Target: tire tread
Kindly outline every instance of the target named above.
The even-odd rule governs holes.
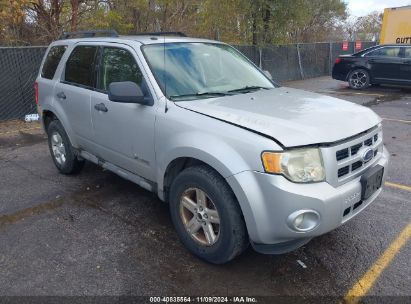
[[[69,175],[76,174],[80,172],[84,166],[85,160],[79,160],[76,154],[72,145],[71,144],[67,134],[64,129],[64,128],[59,120],[54,120],[50,122],[47,131],[49,148],[51,156],[58,170],[63,174]],[[61,135],[66,151],[66,161],[63,167],[57,163],[54,157],[51,146],[51,135],[53,131],[57,131]]]
[[[249,245],[248,235],[241,209],[233,192],[223,177],[213,169],[206,165],[199,165],[185,169],[176,177],[171,186],[170,193],[170,199],[175,201],[170,201],[170,210],[175,227],[182,241],[190,251],[207,261],[212,263],[219,264],[226,263],[242,253]],[[195,245],[193,247],[190,243],[194,243],[184,229],[182,232],[177,222],[176,224],[178,213],[172,208],[178,208],[178,202],[176,201],[176,191],[180,183],[184,183],[186,179],[191,180],[202,180],[210,185],[212,189],[216,189],[219,196],[219,201],[224,202],[225,214],[229,217],[228,220],[231,223],[230,230],[229,244],[224,244],[220,247],[223,249],[214,254],[208,254],[204,251],[198,251]],[[183,232],[187,236],[180,236]],[[220,217],[222,212],[220,211]]]

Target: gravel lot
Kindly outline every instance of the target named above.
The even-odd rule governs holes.
[[[261,255],[250,249],[237,259],[223,266],[216,266],[205,263],[188,253],[179,242],[170,220],[167,206],[150,193],[127,181],[88,162],[83,171],[78,176],[63,176],[58,173],[49,155],[46,139],[37,123],[1,122],[0,130],[0,296],[40,296],[49,295],[60,296],[189,295],[214,296],[218,295],[237,296],[297,296],[308,301],[313,296],[342,297],[367,271],[411,220],[411,192],[388,186],[378,199],[356,218],[331,233],[315,238],[307,245],[291,253],[278,256]],[[290,82],[285,85],[326,94],[369,106],[384,119],[384,140],[392,156],[387,178],[391,183],[411,186],[411,90],[391,87],[374,87],[360,92],[349,90],[345,83],[322,77],[304,81]],[[365,302],[385,302],[389,299],[400,303],[411,302],[411,241],[407,241],[366,295]],[[326,301],[337,302],[336,297]],[[305,269],[297,261],[304,262]]]

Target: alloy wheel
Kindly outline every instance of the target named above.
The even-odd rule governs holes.
[[[352,87],[359,89],[364,88],[367,84],[368,83],[367,74],[363,71],[356,71],[351,74],[349,81]]]
[[[189,235],[199,244],[205,246],[211,246],[217,242],[220,232],[220,217],[216,207],[212,201],[203,190],[196,188],[188,188],[182,195],[180,201],[180,217]]]
[[[53,132],[51,136],[51,144],[54,157],[58,164],[63,165],[66,161],[66,150],[61,135],[57,132]]]

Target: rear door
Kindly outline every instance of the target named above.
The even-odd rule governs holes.
[[[411,47],[404,47],[403,50],[404,50],[403,57],[403,65],[401,71],[401,72],[403,75],[403,77],[408,84],[411,84]]]
[[[56,84],[54,91],[55,102],[59,104],[63,109],[72,130],[76,141],[80,148],[88,150],[92,147],[90,143],[93,139],[93,129],[91,123],[90,104],[91,92],[94,88],[95,80],[95,62],[97,57],[98,49],[98,45],[82,44],[78,44],[73,49],[66,63],[60,82]]]
[[[40,74],[42,78],[51,80],[52,79],[53,79],[58,66],[67,48],[67,45],[62,44],[64,45],[55,45],[51,47],[50,48],[48,52]]]
[[[47,103],[53,103],[54,97],[54,87],[59,78],[56,74],[57,69],[63,56],[67,49],[67,45],[61,44],[63,45],[54,45],[50,47],[45,58],[39,75],[36,80],[38,86],[38,90],[40,106]]]
[[[147,85],[146,76],[136,53],[134,49],[124,44],[107,44],[102,46],[98,69],[99,73],[96,91],[92,92],[91,101],[91,114],[95,137],[95,141],[98,146],[98,156],[124,169],[150,180],[155,180],[155,170],[154,129],[157,103],[151,106],[138,104],[113,102],[108,99],[107,89],[111,82],[132,81],[139,85],[147,99],[152,99],[153,90]]]
[[[388,82],[401,80],[401,76],[399,72],[402,65],[401,51],[401,47],[393,46],[388,46],[386,47],[382,47],[368,53],[364,55],[367,59],[367,64],[371,72],[371,77],[375,80],[383,82],[386,81]]]

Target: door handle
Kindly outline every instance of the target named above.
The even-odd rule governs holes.
[[[108,110],[104,103],[99,103],[101,104],[95,104],[94,107],[97,111],[104,112],[108,112]]]
[[[64,92],[59,92],[59,94],[58,92],[56,96],[60,99],[66,99],[66,94],[65,96]]]

